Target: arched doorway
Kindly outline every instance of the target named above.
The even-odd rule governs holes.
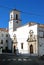
[[[16,55],[16,47],[14,45],[14,52]]]
[[[31,43],[30,48],[30,54],[33,54],[33,45]]]

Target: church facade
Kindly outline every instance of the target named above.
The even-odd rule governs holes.
[[[33,56],[38,55],[44,55],[44,25],[43,24],[39,24],[37,23],[31,22],[27,24],[22,26],[21,23],[20,15],[20,11],[14,9],[14,10],[11,11],[10,14],[9,29],[9,33],[10,37],[8,47],[8,49],[12,50],[12,53],[27,54],[28,56],[28,54],[31,55],[35,55]]]

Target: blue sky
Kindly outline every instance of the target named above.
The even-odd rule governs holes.
[[[25,24],[31,21],[39,23],[44,24],[44,0],[1,0],[0,3],[0,28],[8,28],[9,16],[11,10],[15,8],[21,11],[25,12],[25,13],[21,13],[22,24],[24,25]],[[4,7],[5,7],[5,8],[4,9]],[[6,8],[7,7],[9,8]],[[26,12],[27,12],[28,13],[26,13]]]

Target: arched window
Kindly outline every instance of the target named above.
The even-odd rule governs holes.
[[[21,49],[23,49],[23,43],[21,43]]]
[[[16,20],[18,20],[18,14],[16,14]]]

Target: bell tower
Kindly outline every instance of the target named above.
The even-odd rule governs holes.
[[[20,15],[20,11],[19,11],[15,9],[14,9],[10,12],[10,16],[9,27],[9,31],[15,31],[16,29],[17,28],[21,26],[21,22]]]

